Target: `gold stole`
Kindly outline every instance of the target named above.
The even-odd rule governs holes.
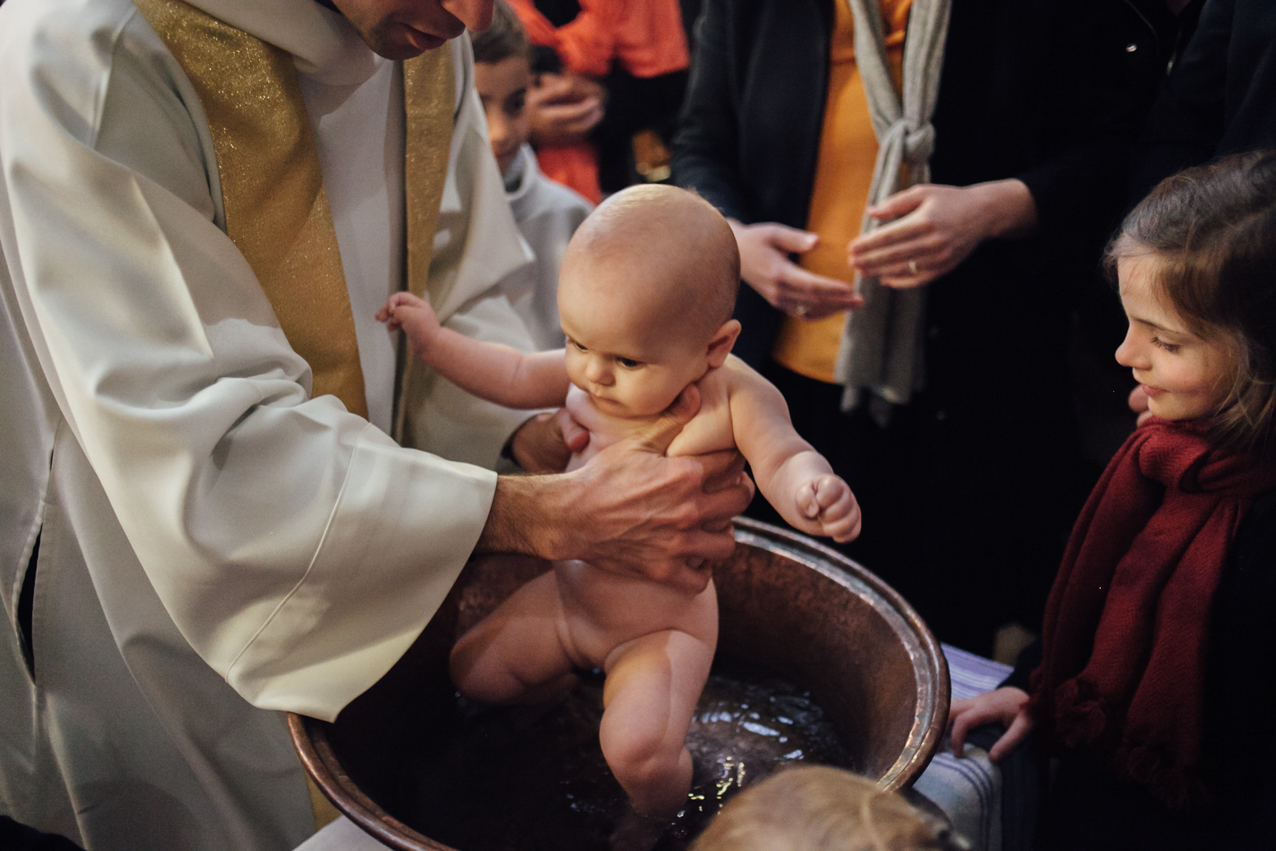
[[[221,184],[227,234],[254,271],[292,348],[312,367],[312,396],[335,394],[351,412],[367,417],[367,404],[352,312],[316,147],[292,56],[179,0],[136,0],[136,5],[179,63],[197,92],[210,127]],[[442,47],[404,63],[405,115],[405,192],[408,289],[419,296],[425,293],[454,122],[455,85],[449,48]]]

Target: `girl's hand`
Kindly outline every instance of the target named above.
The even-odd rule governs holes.
[[[969,730],[987,723],[1000,722],[1008,729],[989,751],[989,758],[994,762],[998,762],[1010,753],[1024,740],[1034,727],[1034,722],[1027,710],[1028,695],[1020,689],[1013,687],[1005,687],[968,699],[960,699],[952,702],[949,719],[951,741],[954,754],[962,758],[965,739]]]
[[[378,321],[385,322],[390,331],[403,330],[411,350],[417,357],[422,357],[428,348],[432,337],[438,332],[440,325],[437,316],[430,305],[419,297],[407,292],[397,292],[391,296],[375,317]]]
[[[809,518],[818,528],[815,533],[829,536],[839,543],[845,543],[857,537],[861,529],[861,510],[853,493],[845,481],[834,475],[825,475],[810,480],[801,487],[796,496],[798,508],[803,516]]]
[[[735,220],[729,220],[741,255],[741,278],[778,310],[799,317],[817,319],[838,312],[863,307],[863,299],[848,282],[811,273],[791,261],[788,254],[807,252],[816,245],[818,238],[816,234],[773,223],[747,225]]]
[[[1131,411],[1136,413],[1136,427],[1141,425],[1153,416],[1149,409],[1149,402],[1148,397],[1142,386],[1138,384],[1130,393],[1128,397],[1127,403]]]

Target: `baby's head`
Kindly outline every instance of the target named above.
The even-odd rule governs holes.
[[[692,846],[690,851],[920,851],[926,850],[959,851],[970,846],[945,825],[913,808],[898,794],[880,791],[873,782],[841,769],[812,765],[786,769],[744,790],[729,801]]]
[[[1267,458],[1276,455],[1276,152],[1232,156],[1208,166],[1191,169],[1167,179],[1130,213],[1108,251],[1109,267],[1115,269],[1131,328],[1116,357],[1148,391],[1151,413],[1166,419],[1204,418],[1217,445]]]
[[[526,32],[516,14],[504,0],[496,0],[491,27],[480,33],[471,32],[475,63],[475,86],[484,108],[490,144],[503,176],[530,135],[530,129],[525,104],[527,90],[531,83],[531,48]]]
[[[648,417],[672,405],[681,390],[724,362],[741,328],[731,317],[739,284],[739,257],[734,236],[725,219],[712,205],[690,192],[661,184],[630,187],[608,198],[586,218],[573,237],[561,262],[558,295],[559,313],[567,343],[567,366],[572,382],[590,394],[603,412],[622,417]]]

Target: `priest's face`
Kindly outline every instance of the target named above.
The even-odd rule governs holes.
[[[409,59],[442,45],[448,40],[457,37],[468,28],[477,31],[485,30],[491,24],[493,0],[332,0],[373,50],[386,58],[397,60]]]

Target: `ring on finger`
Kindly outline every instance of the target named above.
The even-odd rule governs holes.
[[[914,275],[918,274],[918,267],[917,263],[915,259],[910,259],[908,262],[908,266],[910,273]]]

